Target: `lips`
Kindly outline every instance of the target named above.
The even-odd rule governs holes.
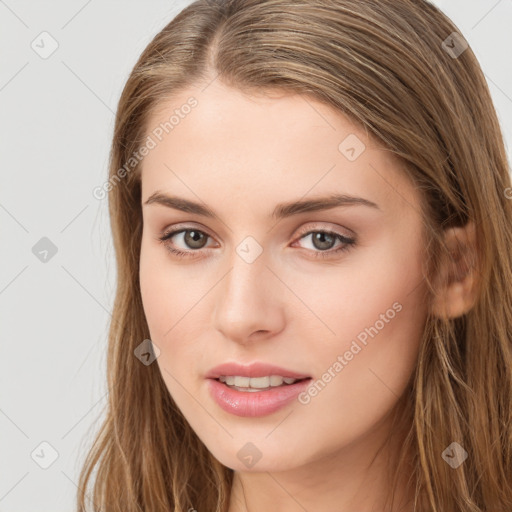
[[[291,406],[300,394],[309,386],[311,379],[299,380],[293,384],[280,386],[264,390],[242,391],[232,388],[222,383],[218,379],[208,378],[206,382],[209,394],[215,403],[223,410],[232,415],[242,417],[259,417],[268,415],[274,413],[283,408]]]
[[[243,365],[233,362],[229,362],[217,366],[213,368],[206,374],[206,378],[211,379],[217,379],[222,376],[262,377],[275,375],[297,379],[305,379],[311,376],[274,365],[261,362],[254,362],[247,365]]]

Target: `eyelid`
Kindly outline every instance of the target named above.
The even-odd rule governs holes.
[[[325,224],[333,224],[326,222],[321,222],[317,221],[306,224],[306,226],[299,229],[299,235],[301,236],[312,232],[319,231],[324,231],[336,233],[341,235],[347,238],[355,239],[356,237],[355,233],[347,228],[339,226],[335,227],[326,227]],[[340,230],[344,230],[345,232],[340,233]]]
[[[160,234],[162,238],[172,233],[177,234],[177,232],[182,232],[186,231],[195,230],[202,232],[210,238],[214,239],[215,237],[210,233],[208,229],[201,224],[197,225],[192,225],[185,223],[180,223],[178,224],[174,224],[163,229]]]

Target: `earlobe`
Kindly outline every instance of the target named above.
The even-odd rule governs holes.
[[[444,244],[448,253],[443,260],[440,274],[437,280],[437,292],[433,304],[433,311],[436,316],[447,318],[454,318],[464,315],[474,306],[476,299],[477,277],[477,252],[475,226],[473,222],[469,222],[464,226],[460,227],[448,228],[445,232]]]

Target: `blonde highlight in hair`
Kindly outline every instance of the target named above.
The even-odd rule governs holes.
[[[471,47],[454,59],[441,45],[458,28],[436,7],[424,0],[198,0],[183,10],[152,40],[135,65],[119,101],[110,160],[110,178],[130,159],[147,135],[149,117],[167,98],[191,85],[219,80],[230,86],[256,95],[273,90],[303,94],[329,105],[365,129],[367,133],[404,162],[407,175],[422,193],[429,297],[431,301],[439,290],[436,279],[444,258],[450,257],[442,239],[445,229],[474,222],[479,254],[472,268],[478,275],[477,299],[470,312],[448,320],[429,313],[410,385],[396,412],[396,425],[406,425],[406,436],[396,466],[390,464],[396,484],[400,475],[408,474],[415,494],[415,512],[504,512],[512,510],[512,202],[504,193],[511,183],[503,137],[484,76]],[[149,334],[141,301],[139,270],[142,228],[140,166],[109,191],[109,207],[117,267],[117,289],[109,335],[107,374],[109,394],[105,419],[84,464],[79,483],[78,510],[138,512],[228,511],[233,472],[215,459],[193,431],[170,396],[157,365],[143,366],[132,352]],[[468,452],[468,460],[453,470],[440,454],[455,440]]]

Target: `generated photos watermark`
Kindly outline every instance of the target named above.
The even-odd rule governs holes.
[[[299,394],[298,400],[301,404],[306,405],[326,387],[349,363],[358,354],[368,345],[369,337],[372,339],[377,336],[382,329],[403,309],[402,304],[395,302],[386,312],[381,314],[378,320],[371,326],[366,328],[360,332],[352,342],[349,349],[344,352],[343,355],[338,355],[335,361],[329,367],[319,380],[318,379],[310,384],[307,389]]]
[[[133,152],[124,165],[115,172],[103,185],[95,187],[92,192],[94,198],[98,200],[104,199],[110,191],[139,165],[142,161],[163,139],[165,135],[170,133],[184,119],[191,113],[193,108],[197,107],[198,103],[196,98],[190,97],[187,102],[174,110],[174,112],[167,121],[162,122],[152,130],[138,150]]]

